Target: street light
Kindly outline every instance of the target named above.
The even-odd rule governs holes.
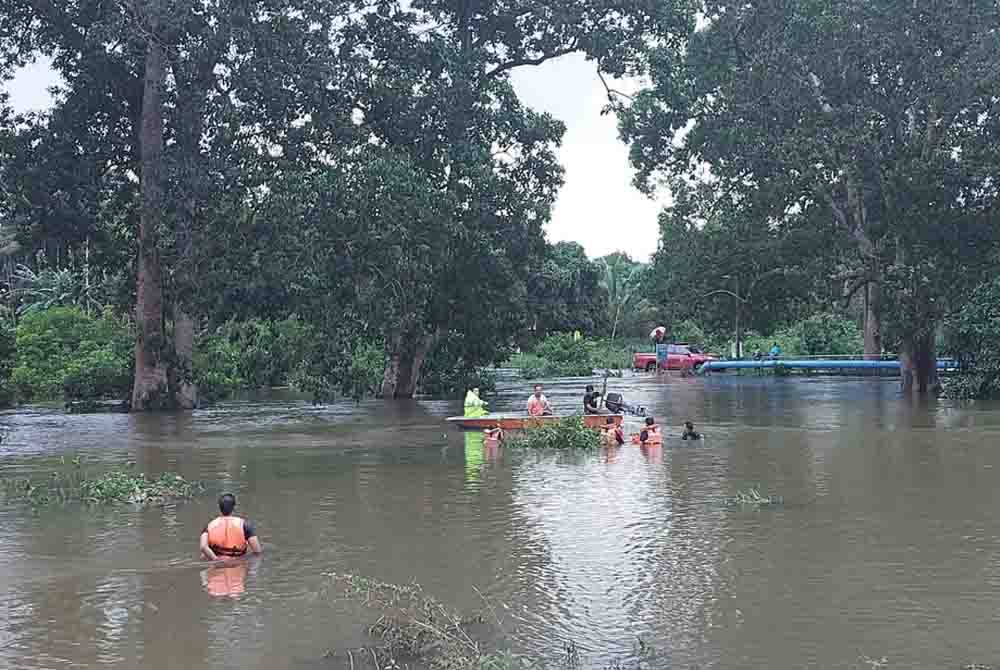
[[[719,289],[708,292],[700,297],[699,301],[718,294],[730,295],[738,301],[737,304],[735,318],[735,333],[736,355],[737,359],[742,359],[742,327],[741,318],[742,308],[748,301],[739,295],[739,281],[736,277],[736,292],[730,291],[726,289]],[[734,279],[730,275],[726,275],[721,278],[725,280]]]

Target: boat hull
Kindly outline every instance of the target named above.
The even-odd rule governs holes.
[[[597,429],[606,424],[608,418],[614,419],[614,425],[620,425],[624,418],[622,414],[606,415],[559,415],[536,417],[517,415],[490,414],[482,417],[450,417],[446,421],[464,430],[482,430],[495,427],[499,424],[503,430],[519,430],[527,428],[540,426],[575,416],[582,417],[586,427]]]

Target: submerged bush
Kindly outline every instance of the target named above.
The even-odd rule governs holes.
[[[518,449],[548,449],[563,450],[594,449],[601,446],[601,439],[599,431],[586,427],[582,417],[569,417],[564,419],[547,421],[541,425],[528,428],[505,440],[504,444],[511,448]]]
[[[18,397],[23,400],[54,399],[64,397],[71,399],[94,399],[126,396],[131,382],[133,341],[124,323],[108,313],[96,318],[75,307],[55,307],[48,309],[33,311],[22,318],[16,330],[16,364],[12,373],[11,382]]]

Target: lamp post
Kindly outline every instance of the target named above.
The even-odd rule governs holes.
[[[738,277],[736,279],[735,292],[725,289],[719,289],[711,291],[701,296],[700,300],[719,294],[729,295],[736,299],[737,303],[735,313],[735,331],[736,359],[742,359],[742,323],[741,316],[743,307],[748,301],[739,295],[740,286]],[[721,278],[727,280],[733,278],[726,274]]]

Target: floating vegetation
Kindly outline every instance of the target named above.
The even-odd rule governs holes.
[[[762,493],[758,485],[746,489],[737,491],[735,496],[726,500],[726,503],[730,505],[747,506],[778,505],[783,503],[783,499],[779,496],[770,496]]]
[[[486,650],[475,631],[483,632],[488,621],[493,621],[502,632],[503,624],[495,608],[480,593],[486,614],[463,615],[445,606],[424,592],[418,584],[394,585],[354,575],[330,573],[334,588],[379,613],[378,619],[366,629],[374,644],[358,648],[329,650],[325,656],[336,661],[337,666],[357,670],[401,670],[414,667],[443,670],[572,670],[584,666],[584,660],[578,645],[572,641],[564,643],[561,658],[551,666],[537,659],[502,650]],[[637,639],[632,660],[626,663],[616,659],[606,670],[652,670],[656,651],[642,639]]]
[[[486,653],[471,632],[471,627],[484,621],[480,615],[464,616],[452,610],[426,594],[418,584],[398,585],[379,582],[361,576],[330,574],[336,586],[343,589],[346,595],[382,613],[366,632],[377,643],[363,648],[327,651],[326,657],[344,660],[353,668],[402,668],[417,660],[435,670],[456,670],[486,668],[493,670],[525,669],[531,666],[509,665],[519,659],[512,655],[491,655]]]
[[[0,480],[0,493],[6,501],[18,501],[37,506],[58,503],[78,502],[88,504],[113,503],[156,504],[172,499],[191,498],[204,489],[200,483],[189,481],[177,474],[165,473],[155,479],[148,479],[144,473],[121,471],[108,472],[92,477],[84,470],[81,459],[77,457],[70,459],[60,458],[63,468],[52,472],[45,478],[12,478]]]
[[[506,439],[504,443],[508,448],[523,449],[576,450],[595,449],[601,446],[601,439],[599,431],[586,427],[582,417],[569,417],[556,421],[551,421],[535,427],[528,428]]]

